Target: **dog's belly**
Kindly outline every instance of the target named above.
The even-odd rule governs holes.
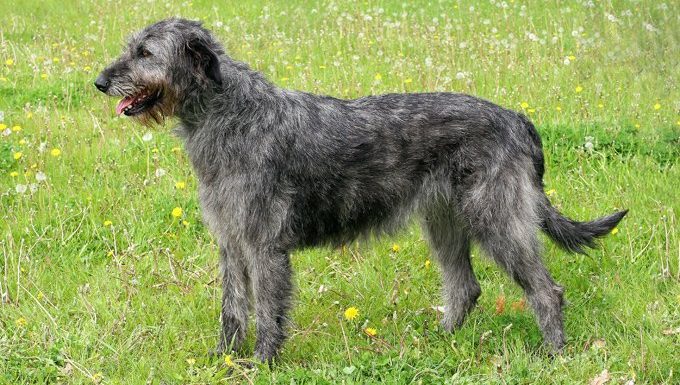
[[[373,180],[363,183],[357,182],[347,185],[328,187],[322,190],[316,189],[311,193],[295,198],[291,207],[292,221],[292,231],[299,243],[298,246],[314,246],[326,244],[337,245],[351,241],[355,238],[373,233],[391,232],[401,225],[412,211],[419,196],[422,184],[416,179],[396,188],[395,184],[388,189]]]

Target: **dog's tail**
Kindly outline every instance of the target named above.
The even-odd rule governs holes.
[[[587,222],[579,222],[565,217],[554,207],[550,203],[546,196],[545,200],[543,220],[541,226],[543,231],[560,246],[568,251],[585,254],[584,247],[595,248],[595,239],[606,235],[610,233],[629,211],[625,210]]]
[[[585,254],[584,247],[595,247],[595,239],[609,234],[629,211],[625,210],[587,222],[578,222],[563,216],[550,202],[547,196],[543,193],[541,229],[560,246],[568,251]],[[544,160],[540,136],[532,123],[523,115],[519,113],[519,118],[528,131],[531,141],[531,156],[536,174],[536,185],[543,190]]]

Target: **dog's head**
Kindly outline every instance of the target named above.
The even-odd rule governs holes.
[[[94,83],[97,88],[108,95],[122,97],[116,109],[116,113],[134,117],[146,124],[153,121],[160,123],[167,116],[174,116],[189,95],[195,95],[208,88],[222,85],[219,56],[224,54],[223,49],[206,29],[198,22],[174,18],[161,21],[151,25],[131,37],[122,55],[102,71]]]

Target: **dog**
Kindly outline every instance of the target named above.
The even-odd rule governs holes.
[[[445,308],[442,326],[448,332],[460,327],[482,293],[470,261],[470,245],[474,241],[524,289],[546,342],[556,351],[563,349],[563,288],[554,281],[541,260],[538,233],[540,229],[566,250],[583,253],[586,247],[595,247],[595,239],[609,233],[626,214],[626,210],[585,223],[565,218],[551,205],[543,190],[544,160],[540,136],[531,122],[523,115],[470,95],[451,93],[389,94],[346,100],[280,88],[243,63],[230,58],[213,35],[198,22],[173,18],[157,22],[131,37],[124,53],[99,74],[94,85],[109,96],[123,97],[115,110],[145,124],[162,123],[168,116],[179,119],[178,130],[199,181],[199,199],[204,220],[219,244],[222,285],[221,333],[216,352],[238,351],[246,336],[250,300],[254,300],[256,320],[255,358],[265,362],[275,358],[286,338],[293,283],[289,253],[295,249],[320,245],[340,245],[361,236],[395,232],[414,213],[418,213],[425,236],[441,267]]]

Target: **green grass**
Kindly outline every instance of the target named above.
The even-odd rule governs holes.
[[[0,120],[11,134],[0,134],[0,384],[35,384],[368,383],[422,384],[439,383],[546,383],[587,384],[606,369],[613,383],[677,383],[680,366],[679,170],[680,142],[680,8],[676,2],[631,1],[573,2],[507,1],[507,10],[494,3],[418,2],[270,2],[98,2],[87,0],[80,2],[30,1],[0,3]],[[498,268],[474,251],[475,269],[484,291],[479,304],[462,329],[450,336],[437,328],[440,284],[436,265],[424,266],[431,255],[415,224],[392,238],[358,242],[342,250],[321,248],[294,252],[297,292],[291,337],[277,366],[245,368],[249,357],[234,357],[238,365],[230,372],[223,360],[206,357],[217,341],[219,296],[216,245],[201,223],[192,170],[169,126],[153,129],[151,141],[142,140],[148,130],[113,116],[114,101],[99,94],[91,84],[98,71],[120,52],[125,36],[150,22],[171,15],[202,19],[221,38],[231,56],[246,61],[281,86],[353,98],[370,93],[446,90],[471,93],[529,114],[543,136],[548,168],[546,184],[554,204],[573,218],[590,219],[625,207],[632,210],[617,231],[588,256],[570,255],[546,242],[544,258],[555,278],[566,287],[565,328],[569,338],[565,354],[551,359],[541,348],[541,337],[531,312],[519,306],[523,294]],[[345,308],[357,306],[360,316],[353,322],[342,319]],[[182,219],[171,217],[173,207],[183,208]],[[377,336],[369,339],[362,329],[375,327]],[[185,189],[175,188],[176,181],[186,181]],[[47,181],[35,180],[43,172]]]

